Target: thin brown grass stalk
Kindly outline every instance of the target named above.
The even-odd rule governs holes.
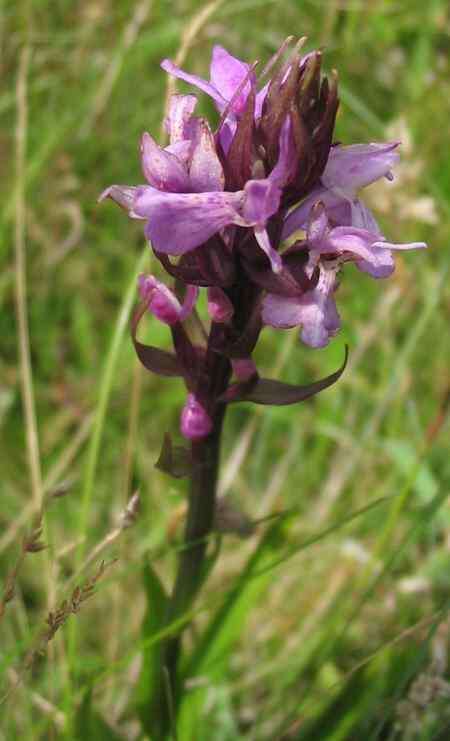
[[[86,138],[91,131],[97,120],[106,109],[107,105],[128,53],[131,48],[135,43],[143,26],[147,20],[151,9],[152,4],[151,0],[141,0],[141,2],[136,3],[131,17],[124,29],[119,47],[113,56],[100,83],[90,111],[80,130],[80,138]]]
[[[8,691],[0,699],[0,704],[6,701],[22,682],[26,673],[30,671],[39,657],[43,656],[48,650],[57,633],[66,623],[71,615],[77,615],[85,604],[95,593],[95,588],[106,572],[116,561],[114,560],[108,562],[102,561],[96,572],[83,583],[73,589],[68,599],[64,599],[55,609],[49,611],[45,621],[45,625],[39,633],[36,640],[26,656],[20,669],[14,673],[14,680]],[[38,538],[34,545],[34,550],[43,549]],[[30,547],[33,548],[33,542],[30,542]]]
[[[181,37],[179,48],[174,58],[174,63],[181,68],[189,52],[197,40],[200,32],[207,23],[214,12],[218,10],[225,0],[215,0],[208,3],[197,13],[193,17],[186,27]],[[166,115],[171,97],[176,94],[177,88],[177,82],[176,78],[169,76],[167,82],[164,109]],[[161,140],[163,141],[166,135],[164,124],[165,115],[161,127]]]
[[[27,309],[26,254],[25,166],[28,117],[27,92],[27,81],[31,57],[31,50],[29,44],[25,44],[20,53],[16,89],[17,120],[16,129],[16,149],[15,153],[16,171],[15,230],[15,289],[16,309],[19,349],[19,357],[21,388],[32,496],[36,512],[41,508],[43,492],[39,446],[32,371],[30,353],[30,342]]]
[[[35,518],[33,525],[29,533],[23,537],[21,544],[20,551],[15,563],[7,575],[0,600],[0,622],[4,616],[7,604],[14,599],[19,573],[22,567],[27,554],[37,553],[45,549],[46,546],[41,539],[43,530],[42,523],[42,511]]]
[[[139,512],[140,502],[139,493],[135,492],[120,515],[117,525],[93,548],[79,568],[71,578],[75,581],[80,575],[99,555],[104,549],[111,546],[119,537],[123,532],[134,524]]]

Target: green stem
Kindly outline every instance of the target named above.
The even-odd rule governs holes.
[[[213,529],[215,512],[221,435],[226,405],[216,401],[227,387],[231,371],[230,360],[214,351],[215,334],[219,329],[213,325],[209,338],[208,347],[202,377],[204,394],[211,399],[213,428],[207,437],[191,442],[192,465],[188,509],[184,538],[184,546],[180,554],[175,582],[167,613],[166,624],[170,626],[189,611],[204,581],[206,569],[206,555],[209,537]],[[167,738],[171,728],[173,739],[177,735],[173,727],[179,698],[179,684],[177,669],[181,646],[182,628],[168,639],[162,649],[159,689],[150,709],[155,736],[158,740]]]
[[[169,609],[168,619],[169,623],[183,615],[190,607],[201,586],[203,580],[208,537],[213,529],[214,519],[221,432],[225,409],[225,405],[219,405],[213,420],[213,430],[207,437],[192,443],[192,470],[188,512],[184,540],[185,546],[181,552],[175,584]],[[168,642],[165,653],[165,664],[169,673],[170,683],[173,691],[176,687],[176,670],[180,647],[181,634],[177,634]]]

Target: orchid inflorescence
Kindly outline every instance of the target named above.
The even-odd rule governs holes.
[[[398,160],[398,141],[345,146],[332,141],[338,102],[336,74],[329,80],[321,74],[321,52],[299,54],[304,38],[297,43],[284,63],[283,57],[292,40],[288,39],[258,77],[256,67],[231,56],[221,45],[213,48],[209,82],[182,70],[169,60],[162,61],[164,71],[197,87],[212,98],[221,116],[215,133],[205,119],[193,115],[198,100],[192,95],[172,95],[165,124],[171,143],[161,148],[147,132],[141,139],[142,169],[148,184],[136,186],[111,185],[100,198],[110,198],[126,209],[130,217],[143,220],[145,235],[164,268],[176,280],[174,292],[152,275],[141,275],[138,288],[143,302],[133,321],[133,338],[140,361],[150,370],[165,376],[183,376],[189,393],[181,417],[181,432],[187,439],[201,439],[211,432],[215,408],[225,402],[248,400],[264,404],[286,404],[304,400],[336,381],[343,369],[309,386],[295,386],[260,378],[251,357],[263,325],[281,328],[299,326],[303,343],[314,348],[325,347],[341,326],[334,298],[338,274],[345,262],[351,261],[360,270],[376,278],[388,277],[394,270],[392,251],[426,247],[424,243],[392,244],[385,239],[372,213],[359,198],[359,190],[381,178],[392,179],[392,169]],[[172,329],[175,354],[139,343],[136,336],[138,321],[147,310]],[[205,346],[194,343],[183,323],[194,311],[201,286],[207,288],[207,303],[211,325]]]

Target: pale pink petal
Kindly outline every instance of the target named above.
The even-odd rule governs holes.
[[[399,156],[396,150],[400,142],[390,142],[388,143],[375,143],[344,146],[339,145],[332,147],[325,169],[321,177],[322,183],[328,188],[340,189],[350,195],[355,193],[359,189],[368,185],[383,177],[390,177],[392,167],[399,161]]]
[[[336,334],[340,327],[340,320],[333,296],[336,284],[336,271],[322,268],[317,286],[312,290],[297,297],[283,297],[268,293],[263,302],[262,319],[264,323],[279,328],[288,328],[301,325],[301,338],[307,345],[317,348],[326,346],[332,336]]]
[[[170,153],[176,156],[179,161],[187,168],[191,158],[192,144],[192,140],[185,140],[176,142],[165,147],[165,151]]]
[[[292,210],[285,219],[282,234],[282,240],[287,239],[299,229],[306,229],[310,213],[312,208],[317,201],[322,201],[328,210],[330,201],[334,204],[339,203],[342,199],[324,188],[318,187],[297,207]]]
[[[192,285],[187,284],[186,292],[179,316],[180,321],[182,321],[190,315],[193,310],[198,298],[199,294],[199,287]]]
[[[355,199],[351,201],[351,217],[348,223],[355,227],[365,229],[375,235],[383,236],[378,224],[373,214],[360,199]],[[341,221],[341,225],[346,222]]]
[[[232,302],[221,288],[217,286],[210,286],[207,291],[207,306],[209,315],[214,322],[225,324],[229,322],[234,313],[234,308]]]
[[[323,240],[327,231],[328,225],[328,220],[324,205],[322,201],[318,201],[313,207],[310,212],[307,230],[307,237],[310,244],[314,246],[314,243],[320,244]]]
[[[210,70],[210,75],[211,83],[225,101],[231,101],[239,87],[248,75],[250,69],[250,65],[245,63],[233,56],[225,49],[219,45],[215,45],[213,49]],[[254,80],[250,79],[233,101],[232,110],[236,113],[240,113],[244,108]]]
[[[262,110],[267,93],[269,88],[270,81],[265,84],[261,90],[257,93],[255,101],[255,119],[261,118],[262,114]]]
[[[199,77],[185,72],[178,67],[169,59],[166,59],[161,62],[161,67],[167,72],[173,76],[183,80],[193,85],[212,97],[218,105],[219,109],[223,109],[228,101],[224,99],[214,85]]]
[[[289,182],[293,175],[297,166],[295,148],[291,131],[291,122],[289,117],[287,117],[281,129],[279,147],[279,155],[277,163],[269,175],[268,179],[280,188],[282,188]]]
[[[130,217],[138,219],[145,218],[133,213],[133,206],[137,194],[144,186],[136,186],[112,185],[105,189],[98,198],[98,202],[101,202],[106,199],[109,198],[119,205],[122,208],[127,211]]]
[[[163,193],[150,187],[140,189],[134,205],[134,213],[149,219],[145,232],[155,250],[174,255],[182,254],[195,248],[229,224],[234,223],[243,199],[243,192],[233,193],[218,192],[214,193],[185,194]]]
[[[255,237],[259,245],[270,261],[272,270],[275,273],[280,273],[283,267],[282,259],[275,249],[271,246],[269,237],[265,228],[254,227],[254,231]]]
[[[281,196],[281,191],[276,184],[267,179],[262,179],[258,180],[251,180],[247,182],[244,189],[245,195],[242,214],[247,225],[264,225],[269,218],[278,210]]]
[[[197,102],[197,98],[193,95],[173,95],[170,100],[168,116],[167,115],[166,124],[170,138],[170,143],[173,144],[190,138],[189,133],[190,124]]]
[[[225,155],[228,153],[230,146],[237,128],[237,120],[234,115],[227,117],[221,126],[218,135],[221,147]]]
[[[175,324],[180,320],[181,306],[178,300],[169,288],[159,281],[152,275],[147,275],[141,274],[138,279],[138,288],[142,299],[148,303],[148,309],[157,319],[166,324],[171,325]]]
[[[159,147],[150,135],[147,132],[143,134],[141,142],[141,159],[143,172],[150,185],[160,190],[166,190],[170,192],[185,192],[189,187],[189,178],[185,167],[181,161],[173,154]]]
[[[287,297],[274,294],[267,294],[263,301],[262,308],[262,320],[264,324],[272,326],[276,328],[285,329],[294,327],[299,325],[301,321],[301,315],[302,309],[299,303],[299,298],[295,297]]]
[[[221,191],[224,187],[225,180],[222,166],[216,152],[215,144],[213,135],[207,122],[203,119],[198,119],[193,133],[193,148],[189,172],[190,184],[190,191],[199,192]]]
[[[305,344],[315,348],[325,347],[332,337],[337,333],[340,327],[340,321],[333,295],[336,284],[335,270],[328,270],[322,268],[317,286],[312,290],[302,295],[299,300],[299,310],[301,329],[301,338]]]

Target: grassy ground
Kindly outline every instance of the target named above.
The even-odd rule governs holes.
[[[405,154],[394,186],[374,187],[368,197],[392,241],[428,240],[430,252],[406,254],[390,281],[376,282],[348,268],[338,294],[344,330],[326,351],[301,348],[294,333],[265,331],[257,355],[262,371],[297,383],[334,371],[342,359],[344,340],[350,344],[350,364],[339,384],[302,406],[257,411],[245,405],[230,410],[226,425],[221,490],[253,519],[287,507],[294,512],[244,540],[225,536],[221,558],[197,607],[195,650],[184,668],[191,682],[178,727],[179,741],[302,739],[444,739],[450,736],[449,674],[450,520],[447,498],[450,480],[448,448],[450,200],[450,14],[445,0],[373,0],[348,2],[233,0],[210,7],[194,1],[80,2],[33,0],[23,7],[2,3],[3,73],[8,82],[0,96],[2,178],[0,303],[1,567],[5,590],[15,580],[15,594],[2,615],[2,702],[0,739],[143,738],[136,709],[146,692],[139,674],[140,657],[155,641],[157,602],[148,564],[170,585],[182,520],[185,487],[153,469],[164,430],[175,430],[183,391],[180,383],[139,373],[127,332],[137,270],[151,266],[140,229],[110,205],[96,205],[97,195],[111,182],[140,182],[137,142],[143,129],[159,132],[167,80],[157,64],[183,47],[188,69],[205,73],[212,43],[219,42],[244,59],[267,59],[287,34],[308,35],[310,46],[326,47],[326,67],[339,69],[342,101],[337,136],[344,144],[400,136]],[[20,557],[22,537],[29,532],[43,493],[53,495],[46,508],[43,538],[50,548]],[[49,640],[47,615],[72,595],[76,614]],[[130,529],[117,525],[130,493],[139,489],[141,511]],[[72,590],[98,575],[100,562],[113,560],[88,602]],[[25,302],[28,318],[31,374],[27,372]],[[152,325],[153,340],[167,343],[166,333]],[[33,390],[39,446],[33,435]],[[148,595],[146,628],[141,630]]]

